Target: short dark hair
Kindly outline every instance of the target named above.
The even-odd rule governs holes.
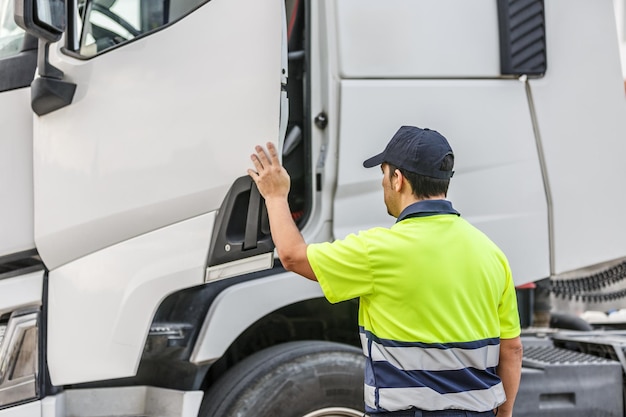
[[[447,196],[447,192],[449,187],[450,179],[439,179],[418,174],[402,169],[388,163],[389,167],[389,174],[391,177],[397,168],[408,181],[412,188],[414,194],[417,198],[424,199],[440,195]],[[454,164],[454,156],[451,154],[447,154],[441,162],[440,170],[445,171],[452,171]]]

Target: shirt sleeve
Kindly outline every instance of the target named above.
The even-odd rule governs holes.
[[[370,294],[373,286],[372,275],[369,263],[367,245],[364,236],[351,234],[343,240],[339,240],[331,243],[310,244],[307,248],[307,257],[325,296],[331,303],[335,303]]]
[[[519,336],[521,332],[519,315],[518,311],[516,294],[511,272],[508,264],[505,260],[506,274],[506,283],[503,295],[498,310],[500,325],[500,338],[505,339],[510,339]]]

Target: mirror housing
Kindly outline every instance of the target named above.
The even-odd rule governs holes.
[[[76,88],[76,84],[62,80],[64,76],[62,71],[51,64],[49,60],[50,44],[60,40],[65,30],[66,24],[66,13],[65,0],[14,0],[14,21],[29,34],[39,39],[38,54],[38,69],[39,77],[35,79],[31,85],[31,107],[38,116],[42,116],[67,106],[72,103]]]
[[[66,25],[65,18],[65,0],[15,0],[14,18],[16,23],[28,33],[40,39],[50,42],[55,42],[59,40],[63,34]]]

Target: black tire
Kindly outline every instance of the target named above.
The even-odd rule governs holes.
[[[331,342],[307,341],[281,344],[256,353],[245,359],[230,370],[213,385],[206,393],[199,413],[199,417],[302,417],[308,414],[318,417],[327,416],[360,416],[364,407],[363,396],[363,384],[364,358],[361,350],[351,346]]]

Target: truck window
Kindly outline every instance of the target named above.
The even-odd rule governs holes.
[[[23,40],[25,35],[23,30],[16,25],[13,16],[13,0],[0,0],[0,59],[16,55],[22,51]]]
[[[79,21],[77,45],[69,45],[69,48],[86,57],[91,57],[118,45],[127,42],[178,20],[209,0],[78,0]]]

